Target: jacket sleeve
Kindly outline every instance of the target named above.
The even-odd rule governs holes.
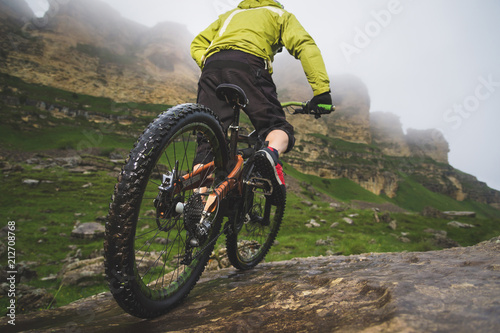
[[[302,26],[293,14],[291,14],[284,20],[282,31],[282,40],[283,44],[290,54],[301,61],[302,66],[306,76],[315,96],[330,91],[330,82],[322,55],[318,47],[313,39]]]
[[[205,58],[205,54],[210,45],[216,36],[219,30],[220,25],[220,21],[218,20],[213,22],[210,26],[195,37],[191,44],[191,55],[200,68],[202,69]]]

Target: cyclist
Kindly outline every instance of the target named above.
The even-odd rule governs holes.
[[[323,59],[319,49],[313,39],[304,29],[294,15],[284,10],[284,6],[273,0],[244,0],[234,9],[222,15],[206,29],[196,36],[191,45],[191,55],[203,72],[199,80],[197,102],[208,107],[218,114],[225,131],[233,120],[233,110],[228,104],[218,99],[214,93],[217,86],[223,83],[231,83],[240,86],[245,92],[249,100],[248,105],[244,108],[258,134],[268,142],[268,147],[257,152],[255,162],[263,176],[271,180],[274,188],[272,200],[278,201],[285,192],[285,184],[279,155],[290,151],[295,143],[293,127],[286,121],[285,114],[277,98],[276,87],[272,79],[272,64],[275,55],[285,47],[291,55],[300,60],[308,81],[312,88],[314,95],[310,102],[310,107],[315,110],[318,104],[332,104],[330,84]],[[204,163],[200,160],[196,163]]]

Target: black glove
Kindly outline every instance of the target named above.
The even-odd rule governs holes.
[[[309,110],[317,111],[318,107],[319,104],[323,104],[332,105],[332,98],[330,92],[325,92],[312,98],[309,103]]]

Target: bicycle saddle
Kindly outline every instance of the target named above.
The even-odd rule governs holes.
[[[232,84],[220,84],[216,89],[216,95],[221,101],[226,101],[233,106],[239,105],[241,107],[245,107],[249,102],[243,89],[236,85]]]

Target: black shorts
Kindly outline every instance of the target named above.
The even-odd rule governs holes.
[[[277,98],[277,91],[271,75],[267,70],[263,59],[240,51],[229,50],[216,53],[207,59],[199,81],[197,102],[209,108],[219,116],[225,131],[230,126],[233,119],[233,109],[225,102],[218,99],[215,95],[215,90],[221,83],[229,83],[237,85],[245,91],[249,102],[244,111],[248,116],[257,132],[263,139],[273,130],[280,129],[287,133],[289,138],[288,151],[292,149],[295,143],[293,126],[287,122],[283,108]]]

